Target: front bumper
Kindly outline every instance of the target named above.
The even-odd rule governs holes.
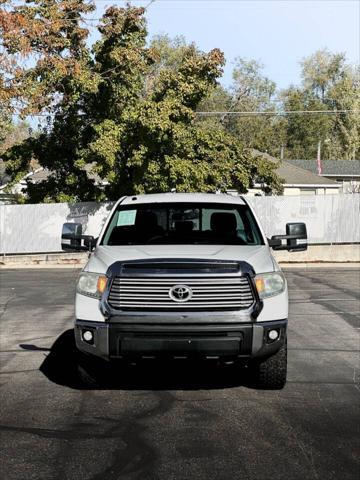
[[[128,357],[142,358],[166,355],[173,357],[192,357],[215,358],[220,357],[243,358],[265,357],[276,353],[284,343],[286,338],[287,319],[270,322],[261,322],[221,324],[210,323],[202,324],[136,324],[93,322],[77,320],[75,326],[75,336],[77,346],[81,351],[95,355],[107,360]],[[268,331],[276,329],[280,333],[277,341],[270,341],[267,335]],[[92,343],[85,342],[83,335],[89,329],[93,335]]]

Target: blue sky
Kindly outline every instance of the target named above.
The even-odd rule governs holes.
[[[326,47],[335,52],[345,52],[350,63],[360,63],[360,53],[359,48],[360,2],[352,0],[184,0],[156,0],[147,10],[148,27],[150,35],[166,33],[171,36],[182,35],[189,41],[194,41],[204,52],[216,47],[224,51],[227,61],[224,74],[223,83],[228,86],[231,82],[231,75],[234,59],[238,56],[260,60],[265,66],[264,73],[282,88],[300,82],[300,72],[299,61],[305,56],[312,54],[318,49]],[[95,0],[98,11],[91,16],[101,16],[106,6],[113,5],[125,5],[123,0]],[[147,5],[150,0],[132,1],[133,5]]]

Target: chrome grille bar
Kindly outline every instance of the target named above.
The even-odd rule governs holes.
[[[255,300],[248,276],[233,276],[221,277],[201,275],[201,277],[177,276],[172,276],[136,277],[115,277],[112,283],[108,300],[109,304],[115,309],[140,310],[192,310],[190,309],[207,311],[222,308],[235,310],[248,308],[252,306]],[[176,285],[186,285],[192,290],[192,296],[187,302],[176,302],[169,296],[170,289]]]

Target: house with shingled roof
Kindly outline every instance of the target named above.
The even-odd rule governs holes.
[[[360,193],[360,160],[322,160],[321,165],[322,169],[320,177],[335,181],[340,185],[340,191],[343,193]],[[288,163],[299,168],[301,168],[313,173],[317,174],[317,162],[314,160],[287,160]]]
[[[266,153],[254,150],[252,152],[255,158],[259,156],[267,161],[278,164],[276,172],[283,181],[283,195],[311,195],[338,194],[341,190],[339,183],[334,180],[320,176],[313,172],[299,166],[295,165],[286,160],[280,160]],[[255,183],[255,187],[249,190],[248,195],[264,195],[263,185]]]

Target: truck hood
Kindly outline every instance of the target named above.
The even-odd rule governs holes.
[[[186,258],[190,259],[246,261],[253,267],[256,273],[272,272],[276,268],[276,264],[273,260],[269,247],[267,245],[257,246],[246,246],[232,245],[228,246],[214,245],[140,245],[136,246],[98,246],[95,251],[91,256],[84,270],[97,273],[106,273],[109,266],[115,262],[120,261],[163,259],[179,259]]]

